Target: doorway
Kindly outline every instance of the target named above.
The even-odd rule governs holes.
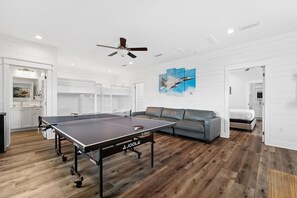
[[[134,88],[135,91],[134,96],[134,109],[135,113],[137,111],[143,111],[145,110],[144,101],[144,83],[142,82],[138,83],[135,83]]]
[[[5,144],[7,148],[10,144],[10,140],[11,124],[15,124],[18,125],[17,128],[29,128],[34,125],[38,124],[35,118],[40,114],[45,115],[52,115],[52,85],[51,87],[52,79],[52,65],[43,63],[39,63],[22,60],[7,58],[2,58],[3,74],[3,81],[4,85],[3,90],[5,94],[3,106],[4,110],[7,114],[5,122]],[[26,106],[26,110],[17,112],[12,107],[20,108],[25,105],[31,105],[30,101],[34,101],[36,107],[34,110],[32,104],[32,109]],[[16,88],[15,91],[19,90],[23,88],[27,94],[24,94],[27,96],[13,96],[14,87]],[[17,120],[11,118],[17,118],[21,120],[20,122],[14,123]],[[24,73],[26,73],[26,78],[22,78]],[[40,78],[36,78],[37,74],[40,75]],[[21,97],[21,101],[17,101],[20,99]],[[32,116],[27,116],[30,114]],[[40,109],[36,108],[41,107]]]
[[[249,109],[253,109],[255,112],[255,116],[258,120],[262,120],[263,104],[263,81],[259,82],[247,82],[247,96],[246,96],[248,99],[247,108]]]
[[[35,129],[38,125],[38,117],[41,116],[46,115],[46,105],[45,101],[46,95],[46,70],[20,66],[15,66],[11,65],[10,68],[11,80],[11,84],[8,86],[11,87],[12,96],[10,102],[10,131],[13,132],[27,130]]]
[[[252,132],[256,124],[261,124],[257,131],[262,137],[262,142],[264,142],[265,120],[265,66],[253,66],[249,67],[239,66],[234,67],[225,68],[225,88],[226,92],[225,97],[225,108],[226,106],[225,115],[225,125],[226,137],[229,137],[230,133],[230,128],[240,131],[245,131]]]

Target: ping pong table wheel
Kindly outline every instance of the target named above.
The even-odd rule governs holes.
[[[140,159],[142,154],[140,151],[138,154],[138,159]]]
[[[82,181],[79,180],[74,182],[76,184],[76,188],[80,188],[82,185]]]
[[[67,161],[67,156],[63,155],[62,156],[62,161],[65,162]]]

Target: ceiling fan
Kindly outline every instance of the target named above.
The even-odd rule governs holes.
[[[138,47],[128,48],[126,45],[126,39],[124,38],[120,38],[120,42],[118,47],[114,47],[110,46],[102,45],[97,44],[96,46],[100,47],[104,47],[119,50],[108,55],[109,56],[113,56],[118,53],[123,57],[126,55],[124,54],[126,54],[132,58],[134,58],[138,57],[129,51],[145,51],[149,50],[145,47]],[[128,52],[128,53],[126,52],[127,50]]]

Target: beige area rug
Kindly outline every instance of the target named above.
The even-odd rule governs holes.
[[[297,198],[297,176],[276,170],[272,169],[270,169],[269,172],[269,180],[268,197],[271,198]]]

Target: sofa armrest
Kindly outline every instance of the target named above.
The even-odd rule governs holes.
[[[137,115],[145,115],[145,111],[140,111],[138,112],[132,112],[132,115],[133,117]]]
[[[204,120],[205,128],[205,140],[207,141],[211,141],[217,137],[220,136],[221,130],[221,118],[219,117],[215,117],[215,118]]]

